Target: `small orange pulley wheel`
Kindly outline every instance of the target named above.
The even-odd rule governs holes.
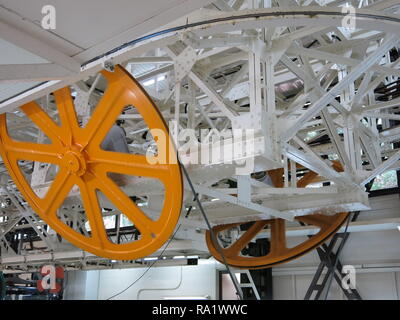
[[[61,89],[53,93],[55,98],[61,125],[56,124],[46,112],[35,102],[31,102],[21,107],[26,116],[51,140],[51,144],[30,143],[17,141],[11,138],[7,129],[6,114],[0,115],[0,153],[10,175],[25,199],[33,209],[48,225],[69,242],[82,249],[101,257],[119,260],[133,260],[147,256],[155,252],[168,240],[175,228],[181,212],[183,193],[182,175],[177,160],[173,158],[176,152],[170,148],[174,148],[167,126],[157,108],[138,82],[120,66],[116,66],[114,72],[101,71],[109,84],[85,128],[80,127],[69,87]],[[138,155],[104,151],[99,147],[126,106],[132,106],[140,113],[150,130],[155,129],[162,130],[167,138],[167,146],[163,146],[170,158],[168,164],[150,164],[145,155]],[[162,181],[165,191],[164,204],[158,220],[154,221],[141,210],[108,175],[108,173],[154,178]],[[122,214],[128,218],[140,232],[140,239],[130,243],[117,244],[110,241],[103,220],[102,210],[97,195],[98,191],[102,192]],[[62,222],[57,216],[57,211],[62,205],[75,185],[79,187],[83,206],[90,225],[90,237],[81,234]],[[41,199],[26,180],[17,162],[21,160],[35,161],[57,165],[59,169],[45,196]]]

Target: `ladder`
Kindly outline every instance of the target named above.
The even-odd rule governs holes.
[[[242,289],[245,288],[251,288],[256,300],[261,300],[260,297],[259,293],[249,270],[236,269],[232,271],[235,273],[233,274],[238,274],[238,273],[242,275],[245,274],[247,277],[248,282],[246,282],[242,283],[243,277],[241,277],[239,284],[239,285]]]

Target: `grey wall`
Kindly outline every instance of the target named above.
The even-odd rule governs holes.
[[[400,288],[400,272],[373,272],[373,270],[369,270],[368,272],[361,273],[357,272],[356,279],[357,288],[363,300],[399,300],[400,294],[399,286]],[[273,276],[274,299],[279,300],[303,300],[307,290],[312,279],[313,275],[296,274],[296,275]],[[336,282],[333,281],[328,299],[339,300],[346,300],[346,298]]]
[[[217,298],[217,291],[218,285],[216,263],[212,262],[203,262],[197,266],[183,266],[159,267],[150,269],[137,283],[130,287],[127,291],[114,299],[139,300],[154,299],[159,300],[171,298],[178,298],[193,297],[206,298],[214,300]],[[82,271],[68,272],[67,283],[65,293],[65,300],[82,299],[94,299],[105,300],[122,291],[142,276],[147,268],[137,268],[133,269],[92,271],[86,272]]]
[[[400,293],[400,232],[396,230],[385,230],[387,231],[352,232],[342,252],[340,259],[343,265],[353,265],[356,269],[356,283],[360,294],[363,299],[399,299]],[[280,266],[273,269],[273,286],[275,299],[303,299],[319,261],[318,254],[314,251],[296,260]],[[361,212],[358,220],[375,220],[400,217],[400,195],[389,195],[369,199],[373,210]],[[334,281],[329,299],[344,299],[342,292]],[[298,242],[306,238],[291,238],[289,242]]]

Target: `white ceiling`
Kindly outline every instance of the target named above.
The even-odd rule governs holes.
[[[187,0],[116,0],[110,1],[88,0],[74,0],[70,1],[60,0],[31,0],[27,1],[15,0],[1,0],[0,4],[34,23],[39,24],[43,16],[41,12],[42,7],[46,5],[53,5],[56,10],[56,28],[53,32],[60,37],[67,40],[78,47],[83,49],[87,49],[107,40],[133,27],[141,24],[151,18],[159,15],[167,10],[184,4]],[[165,24],[170,21],[160,21],[160,25]]]

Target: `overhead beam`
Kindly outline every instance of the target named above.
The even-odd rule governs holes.
[[[281,62],[291,71],[306,83],[309,84],[310,87],[315,89],[316,91],[317,98],[319,98],[328,92],[322,88],[319,83],[314,79],[305,71],[294,63],[290,58],[285,55],[284,54],[281,58]],[[347,113],[347,110],[338,102],[334,99],[329,103],[336,109],[340,112],[345,113]],[[310,94],[312,93],[311,91]]]
[[[0,83],[8,82],[12,81],[13,83],[17,81],[27,82],[34,81],[38,82],[52,80],[58,80],[67,78],[73,74],[64,68],[52,63],[44,63],[42,64],[20,64],[0,65]]]
[[[227,101],[216,92],[212,87],[212,86],[203,80],[201,78],[199,74],[193,71],[189,71],[189,77],[211,100],[229,119],[233,119],[235,116],[239,115],[233,108],[227,105]]]
[[[368,70],[382,58],[382,56],[395,46],[400,40],[397,35],[390,35],[386,40],[377,50],[358,65],[344,78],[334,87],[329,91],[327,92],[319,99],[297,120],[295,124],[282,134],[282,140],[287,141],[291,140],[295,136],[297,131],[301,128],[331,102],[335,100],[337,95],[341,93],[348,85],[356,80],[364,73]]]
[[[400,158],[400,151],[397,151],[397,152],[379,166],[374,169],[368,176],[360,181],[360,186],[364,186],[378,176],[386,171],[396,163]]]
[[[361,109],[362,112],[373,111],[387,108],[396,107],[400,106],[400,98],[397,98],[387,102],[383,102],[376,104],[367,106]]]
[[[385,1],[380,1],[376,3],[373,3],[367,6],[366,7],[366,8],[375,10],[380,11],[394,7],[399,5],[399,4],[398,0],[387,0]]]
[[[55,49],[44,42],[35,38],[32,36],[20,30],[5,23],[0,21],[0,38],[1,38],[13,44],[38,56],[39,56],[48,61],[59,65],[72,72],[77,73],[81,71],[81,65],[77,61],[61,52]]]
[[[146,63],[151,64],[158,64],[173,63],[173,62],[172,58],[165,56],[156,56],[154,57],[139,57],[130,59],[127,63],[130,64],[142,64]]]
[[[330,61],[338,64],[343,65],[354,67],[358,65],[364,61],[356,59],[342,56],[324,51],[313,49],[304,48],[299,46],[292,47],[288,49],[288,53],[294,55],[302,55],[324,61]],[[377,65],[373,66],[370,70],[387,75],[394,75],[400,77],[400,70],[395,68],[388,67]]]
[[[388,218],[390,219],[369,220],[365,220],[353,222],[350,223],[347,229],[348,232],[366,232],[377,231],[396,230],[400,224],[400,218]],[[286,228],[286,236],[290,237],[311,236],[316,234],[321,230],[317,227],[313,226],[306,226],[302,227],[292,227]],[[270,237],[270,230],[266,230],[259,234],[258,238]],[[345,231],[346,227],[344,226],[337,231],[340,233]]]
[[[324,120],[327,130],[327,131],[332,143],[337,151],[341,162],[345,164],[346,169],[351,170],[349,171],[353,173],[353,169],[354,169],[351,164],[350,160],[345,150],[343,142],[342,142],[341,138],[337,132],[337,129],[331,116],[331,115],[327,109],[325,109],[321,111],[322,120],[323,119]]]
[[[260,213],[266,215],[262,218],[268,219],[272,217],[281,218],[290,221],[294,221],[294,216],[290,214],[280,212],[280,211],[260,205],[256,203],[244,201],[240,201],[238,197],[236,197],[222,193],[216,190],[198,185],[196,185],[195,188],[197,193],[201,194],[220,199],[220,200],[246,208]]]
[[[339,184],[344,184],[345,182],[344,178],[341,173],[337,172],[330,166],[326,163],[317,155],[302,141],[296,137],[295,140],[298,145],[305,151],[303,152],[292,146],[288,144],[285,144],[284,151],[287,157],[292,160],[317,173],[321,176],[326,178]]]

